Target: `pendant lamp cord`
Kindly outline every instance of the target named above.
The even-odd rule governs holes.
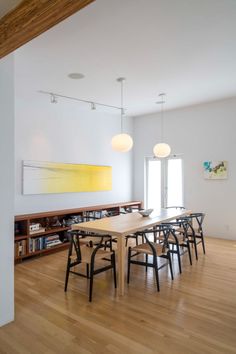
[[[123,118],[124,114],[123,101],[123,82],[124,80],[119,81],[121,82],[121,133],[123,133]]]
[[[161,108],[161,142],[164,142],[164,98],[165,94],[163,93],[161,93],[160,96],[162,97]]]

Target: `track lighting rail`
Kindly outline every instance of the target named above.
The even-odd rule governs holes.
[[[57,98],[62,98],[77,101],[89,104],[90,105],[92,110],[96,109],[96,106],[108,107],[109,108],[116,109],[123,113],[123,108],[121,107],[116,106],[102,103],[94,101],[81,99],[76,97],[68,96],[52,92],[45,91],[41,90],[37,91],[42,94],[50,95],[51,104],[52,103],[56,103],[58,102]]]

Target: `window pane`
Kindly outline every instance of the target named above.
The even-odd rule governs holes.
[[[183,206],[183,194],[182,173],[182,159],[169,159],[168,162],[168,170],[167,191],[167,206]]]
[[[161,162],[159,161],[155,161],[149,160],[148,163],[147,185],[147,208],[160,208],[161,206]]]

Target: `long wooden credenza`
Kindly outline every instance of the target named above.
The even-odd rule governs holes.
[[[125,202],[102,205],[99,205],[69,209],[28,214],[19,215],[15,216],[15,260],[20,261],[26,258],[33,256],[51,253],[68,247],[67,231],[70,229],[72,224],[103,217],[107,215],[119,215],[120,212],[134,208],[140,209],[143,203],[139,201],[132,201],[130,202]]]

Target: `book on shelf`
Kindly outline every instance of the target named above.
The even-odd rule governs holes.
[[[47,249],[53,247],[62,243],[61,239],[60,241],[60,236],[57,234],[52,234],[54,235],[50,235],[46,237],[45,238],[45,244]]]
[[[22,241],[15,242],[15,257],[20,257],[26,255],[26,240],[20,240]]]
[[[44,232],[46,231],[46,228],[42,227],[41,227],[36,230],[30,230],[30,235],[32,235]]]
[[[60,237],[58,234],[51,234],[53,235],[44,236],[36,238],[29,238],[29,253],[33,253],[38,251],[51,248],[60,244],[62,244],[62,240],[61,242]]]
[[[63,243],[59,240],[55,240],[53,241],[52,241],[46,244],[46,248],[49,249],[47,248],[51,248],[57,245],[61,244]]]
[[[33,253],[37,251],[39,251],[45,249],[45,242],[44,237],[40,237],[38,238],[29,238],[29,253]]]

